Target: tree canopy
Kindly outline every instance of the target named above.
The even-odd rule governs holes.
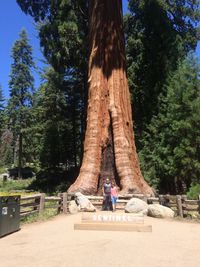
[[[137,135],[140,141],[142,133],[146,126],[150,123],[152,116],[158,114],[159,108],[159,97],[160,93],[166,94],[164,85],[170,72],[175,71],[178,65],[179,59],[183,59],[189,51],[194,51],[197,45],[199,38],[199,29],[198,24],[200,16],[199,7],[199,1],[173,1],[157,0],[143,1],[129,0],[130,14],[125,15],[125,27],[127,46],[127,55],[129,83],[133,94],[134,117]]]

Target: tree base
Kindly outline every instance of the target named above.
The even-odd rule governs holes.
[[[149,186],[145,181],[141,181],[139,185],[138,184],[130,183],[132,184],[125,183],[121,185],[120,195],[135,194],[141,194],[151,196],[155,196],[155,192],[154,189]],[[72,184],[69,188],[67,192],[69,193],[73,193],[80,192],[85,195],[98,195],[102,194],[102,192],[101,188],[98,189],[97,185],[95,186],[92,184],[88,183],[88,179],[86,184],[85,182],[84,184],[84,180],[81,179],[81,176],[79,176],[74,184]]]
[[[86,183],[81,183],[75,182],[75,183],[71,185],[67,191],[67,192],[71,194],[79,192],[85,195],[96,195],[97,193],[97,188],[93,186],[85,184]]]

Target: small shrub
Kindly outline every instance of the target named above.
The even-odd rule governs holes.
[[[198,199],[198,198],[200,195],[200,184],[192,184],[190,188],[188,194],[187,192],[187,197],[190,199]]]

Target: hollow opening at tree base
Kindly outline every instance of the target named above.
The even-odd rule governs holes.
[[[98,194],[102,194],[102,190],[104,182],[107,178],[118,187],[120,188],[120,182],[119,177],[117,173],[115,161],[114,150],[113,134],[111,124],[110,124],[108,128],[108,138],[106,144],[104,148],[102,148],[101,163],[99,178],[98,183]]]

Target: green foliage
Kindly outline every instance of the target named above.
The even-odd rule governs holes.
[[[44,1],[41,3],[36,3],[18,0],[18,2],[23,11],[31,15],[38,24],[38,28],[40,40],[44,55],[49,63],[52,67],[45,71],[43,76],[45,83],[40,87],[39,91],[36,95],[33,115],[36,119],[32,130],[37,136],[38,141],[34,143],[39,156],[36,156],[42,167],[47,168],[56,168],[61,165],[67,168],[80,164],[80,158],[85,127],[85,111],[87,91],[87,51],[88,51],[86,38],[88,30],[88,19],[87,15],[88,9],[88,5],[87,1],[78,0],[78,1],[61,0],[57,1]]]
[[[64,170],[61,168],[57,168],[53,167],[55,168],[46,168],[42,170],[37,174],[36,178],[30,186],[29,188],[35,190],[33,191],[38,191],[47,193],[52,195],[53,194],[60,192],[65,192],[71,184],[71,183],[75,181],[75,179],[77,176],[79,171],[78,168],[72,168],[68,170]]]
[[[143,131],[150,122],[153,116],[158,114],[160,105],[159,100],[160,93],[166,94],[164,85],[169,74],[176,70],[179,59],[184,58],[190,50],[195,50],[199,37],[197,24],[200,18],[199,9],[199,1],[173,1],[157,0],[143,1],[129,0],[130,13],[125,18],[125,26],[127,50],[128,75],[131,92],[133,93],[134,119],[136,130],[136,134],[139,149],[144,145],[140,142]]]
[[[13,109],[20,112],[22,108],[28,107],[31,105],[33,85],[34,80],[30,70],[34,67],[32,56],[32,49],[28,42],[26,31],[23,29],[20,34],[19,39],[14,44],[12,50],[12,56],[13,62],[11,68],[10,80],[9,84],[10,88],[10,95],[11,99],[10,101]],[[19,119],[19,114],[14,121]]]
[[[64,110],[65,104],[64,100],[64,96],[61,91],[59,87],[63,86],[60,78],[53,70],[49,70],[47,74],[49,80],[47,82],[44,86],[44,90],[45,92],[43,98],[43,119],[44,127],[43,138],[40,161],[41,160],[42,167],[50,167],[50,166],[54,167],[58,166],[61,161],[61,155],[62,157],[61,148],[62,146],[65,147],[65,145],[61,143],[59,137],[61,133],[60,127],[63,122],[67,127],[67,123],[64,116],[61,115]]]
[[[200,153],[200,140],[199,136],[200,120],[200,100],[199,67],[198,63],[190,56],[188,59],[179,64],[178,70],[169,77],[166,87],[167,96],[161,96],[161,104],[159,114],[153,118],[144,136],[146,137],[142,140],[144,142],[144,146],[140,153],[140,157],[142,162],[142,168],[145,174],[152,183],[157,185],[161,192],[171,192],[169,193],[185,192],[192,182],[199,183],[200,171],[199,157]]]
[[[20,169],[23,161],[27,161],[23,154],[26,146],[25,142],[26,132],[30,122],[30,111],[32,104],[32,100],[33,84],[34,80],[31,71],[34,66],[32,55],[32,49],[28,42],[26,31],[22,30],[20,34],[19,40],[15,41],[12,51],[12,56],[13,62],[11,66],[11,71],[9,84],[10,88],[10,97],[7,108],[8,128],[11,132],[13,136],[12,143],[12,148],[14,152],[14,156],[13,163],[18,157],[18,163]]]
[[[87,43],[86,38],[88,31],[88,1],[78,0],[75,1],[71,0],[45,1],[37,3],[21,0],[16,0],[24,12],[31,15],[38,24],[39,36],[44,55],[48,61],[54,68],[58,72],[65,72],[66,68],[80,68],[82,64],[82,71],[87,72]]]
[[[187,197],[190,199],[199,199],[200,193],[200,184],[192,184],[187,193]]]
[[[87,34],[87,17],[84,15],[87,14],[87,4],[82,1],[61,0],[63,1],[52,2],[50,6],[50,13],[44,23],[43,21],[40,21],[39,28],[39,34],[41,42],[41,46],[44,48],[43,52],[48,61],[57,71],[61,72],[65,71],[65,68],[73,68],[77,66],[83,62],[83,56],[85,62],[86,60],[85,39],[85,34]],[[80,9],[82,12],[81,14]]]
[[[33,112],[32,114],[35,119],[31,130],[35,137],[33,141],[36,152],[35,159],[39,160],[42,167],[45,168],[49,168],[62,166],[67,168],[78,165],[80,157],[81,139],[80,140],[81,130],[81,104],[79,91],[76,91],[76,86],[80,86],[77,81],[70,77],[66,79],[64,75],[58,73],[49,67],[44,75],[45,83],[40,88],[35,97]]]
[[[3,163],[3,159],[2,161],[3,155],[3,150],[2,145],[3,147],[2,140],[2,135],[4,131],[5,125],[5,112],[4,99],[1,86],[0,87],[0,167]]]
[[[29,189],[29,186],[33,183],[34,179],[30,178],[32,179],[18,180],[8,180],[4,182],[1,179],[0,182],[0,191],[2,195],[2,192],[5,192],[7,194],[10,192],[12,192],[20,190],[20,191],[24,190],[24,191]]]
[[[5,105],[4,101],[5,102],[3,95],[3,94],[1,86],[0,87],[0,139],[2,134],[2,133],[5,126],[5,106],[3,105]]]

